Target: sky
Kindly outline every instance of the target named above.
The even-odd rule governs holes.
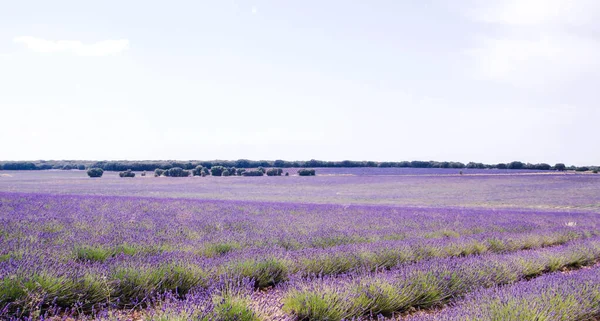
[[[74,159],[103,160],[195,159],[373,160],[378,161],[419,160],[497,162],[521,161],[591,165],[600,165],[600,105],[600,0],[485,0],[377,1],[317,0],[121,1],[32,1],[0,1],[0,160]]]

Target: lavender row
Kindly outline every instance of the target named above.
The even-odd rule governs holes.
[[[2,255],[44,252],[67,257],[72,254],[83,259],[102,260],[119,252],[127,254],[155,254],[159,252],[184,251],[206,256],[216,256],[249,248],[263,248],[276,251],[309,248],[328,248],[348,244],[366,243],[419,238],[452,238],[494,232],[527,232],[569,227],[595,230],[600,224],[600,219],[595,215],[583,213],[539,213],[524,211],[509,211],[449,209],[401,208],[396,207],[320,205],[151,199],[86,196],[33,195],[0,193],[0,243],[4,251]]]
[[[456,306],[437,313],[410,318],[410,321],[483,321],[503,320],[508,321],[533,320],[559,320],[563,321],[596,320],[600,317],[600,266],[590,269],[567,273],[553,273],[528,281],[519,282],[509,286],[497,287],[474,292]]]
[[[40,256],[25,256],[19,259],[10,258],[0,263],[0,276],[6,278],[14,276],[27,276],[49,271],[63,271],[57,277],[77,280],[81,275],[100,274],[112,282],[126,278],[140,279],[139,274],[147,274],[159,279],[160,287],[149,284],[143,288],[150,288],[146,293],[167,290],[173,290],[177,287],[181,291],[200,285],[204,285],[223,276],[234,277],[241,276],[254,279],[257,287],[265,287],[279,283],[291,276],[314,277],[339,274],[354,271],[378,271],[433,258],[457,257],[489,253],[501,253],[563,244],[572,240],[584,239],[595,236],[593,232],[567,228],[552,231],[514,234],[508,233],[482,234],[475,238],[471,237],[443,240],[429,240],[391,241],[367,244],[348,245],[325,249],[307,249],[296,251],[286,251],[250,250],[231,254],[216,258],[196,256],[184,251],[177,251],[145,256],[129,256],[123,253],[103,261],[71,260],[40,253]],[[124,297],[138,297],[142,294],[123,293]],[[175,279],[166,283],[165,279]]]
[[[55,304],[46,308],[32,300],[29,310],[21,310],[11,311],[10,306],[4,307],[0,312],[0,319],[10,321],[28,321],[43,320],[113,321],[138,320],[157,321],[187,321],[191,320],[204,321],[261,321],[265,319],[258,315],[252,307],[252,293],[247,280],[240,279],[236,281],[230,281],[210,288],[192,292],[182,298],[172,293],[166,293],[149,298],[145,305],[139,305],[134,309],[124,310],[113,304],[108,303],[97,307],[86,313],[82,313],[81,305],[65,308]]]
[[[448,259],[439,259],[423,262],[387,272],[368,275],[360,274],[350,274],[342,277],[317,280],[292,282],[287,285],[283,309],[301,320],[340,320],[379,315],[387,316],[417,308],[428,308],[441,305],[480,288],[487,288],[511,283],[568,267],[576,267],[591,264],[600,258],[600,239],[593,239],[582,242],[569,244],[553,248],[499,255],[490,255]]]

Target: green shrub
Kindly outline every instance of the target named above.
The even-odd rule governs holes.
[[[131,177],[131,178],[135,177],[135,173],[130,169],[129,169],[126,171],[120,172],[119,175],[121,177]],[[145,175],[144,173],[143,175]]]
[[[351,313],[347,311],[351,309],[348,297],[343,293],[339,293],[332,291],[323,293],[319,291],[307,291],[291,289],[283,299],[283,310],[288,313],[296,316],[298,320],[331,321],[338,321],[349,317]]]
[[[84,261],[93,261],[102,262],[114,255],[114,251],[111,249],[102,247],[84,246],[78,246],[74,248],[74,253],[77,260]]]
[[[226,243],[219,243],[206,245],[200,252],[203,256],[211,257],[220,256],[228,253],[236,249],[240,249],[240,245],[236,243],[230,242]]]
[[[180,167],[174,167],[169,169],[164,172],[164,175],[168,177],[187,177],[190,175],[190,171],[184,169]]]
[[[225,169],[225,167],[221,166],[214,166],[210,169],[212,177],[213,176],[222,176],[222,174]]]
[[[275,258],[267,258],[265,259],[252,259],[237,263],[234,263],[230,268],[230,272],[235,276],[239,276],[248,278],[254,280],[254,288],[264,288],[275,285],[288,279],[289,267],[288,269],[289,262]]]
[[[272,168],[266,171],[267,176],[281,176],[283,172],[284,171],[280,168]]]
[[[265,174],[261,171],[257,170],[247,170],[249,171],[244,171],[242,174],[242,176],[262,176]]]
[[[227,295],[220,298],[215,304],[214,309],[215,317],[215,321],[260,321],[260,319],[250,307],[251,303],[250,300],[244,297]]]
[[[104,171],[100,168],[90,168],[87,172],[88,176],[92,178],[97,178],[102,177]]]
[[[204,167],[200,165],[196,166],[192,171],[192,175],[195,176],[202,176],[203,171]]]
[[[169,292],[176,293],[180,296],[184,296],[192,289],[196,287],[205,287],[207,284],[207,278],[208,274],[200,268],[194,265],[171,263],[166,263],[157,266],[139,267],[117,267],[112,273],[111,277],[119,282],[112,296],[118,297],[123,305],[128,305],[132,303],[137,302],[151,295],[159,294]]]
[[[301,169],[299,170],[298,171],[298,175],[301,176],[315,176],[315,170],[313,169]]]

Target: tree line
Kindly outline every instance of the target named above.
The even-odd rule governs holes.
[[[272,161],[239,159],[235,160],[191,161],[56,161],[52,160],[0,162],[0,170],[36,170],[59,169],[66,170],[77,169],[82,170],[92,168],[99,168],[105,171],[144,171],[167,170],[175,168],[192,171],[199,166],[209,169],[216,167],[246,169],[263,167],[284,168],[320,168],[353,167],[408,168],[446,168],[461,169],[466,168],[489,169],[522,169],[545,170],[575,170],[579,171],[598,170],[599,166],[567,166],[562,163],[552,165],[545,163],[538,163],[534,164],[517,161],[507,163],[489,164],[470,162],[466,164],[461,162],[433,161],[407,161],[391,162],[357,161],[346,160],[342,161],[325,161],[312,159],[307,161],[292,161],[276,160]]]

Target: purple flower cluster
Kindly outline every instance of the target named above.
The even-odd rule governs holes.
[[[498,287],[476,291],[470,295],[456,306],[436,313],[410,318],[410,321],[479,321],[505,320],[509,321],[532,320],[596,320],[600,315],[600,266],[596,268],[568,273],[553,273],[528,281],[519,282],[510,286]]]
[[[284,299],[284,309],[304,320],[342,320],[365,316],[390,315],[416,309],[429,308],[443,304],[478,289],[499,286],[565,268],[588,265],[600,259],[600,237],[584,241],[578,241],[553,248],[504,254],[495,254],[457,258],[434,259],[376,274],[360,273],[353,273],[339,277],[328,277],[317,280],[302,280],[287,284]]]

